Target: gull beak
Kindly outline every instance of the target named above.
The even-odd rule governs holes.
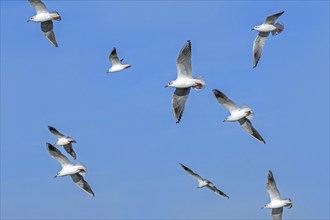
[[[54,178],[58,177],[56,176],[58,175],[54,176]]]
[[[253,31],[254,29],[255,28],[250,29]]]
[[[167,88],[168,86],[169,85],[165,85],[164,88]]]

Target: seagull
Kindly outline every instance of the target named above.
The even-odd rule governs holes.
[[[195,173],[187,167],[180,163],[179,163],[180,165],[187,173],[198,181],[198,185],[197,188],[202,188],[206,186],[207,187],[211,190],[217,194],[227,198],[229,199],[229,196],[228,196],[224,193],[215,187],[215,185],[210,181],[206,179],[204,179],[197,174]]]
[[[49,152],[53,158],[59,162],[62,167],[61,171],[57,173],[58,174],[54,177],[60,177],[70,175],[72,179],[75,184],[89,195],[94,197],[94,193],[91,188],[89,184],[84,180],[83,176],[85,176],[87,171],[86,167],[84,166],[80,163],[79,162],[75,165],[74,165],[69,161],[67,157],[62,154],[57,148],[48,143],[46,143]]]
[[[55,144],[57,146],[63,146],[66,152],[70,154],[75,160],[76,158],[76,154],[73,149],[72,147],[72,143],[76,143],[76,142],[73,138],[66,136],[62,134],[53,127],[52,126],[48,126],[49,129],[51,133],[53,133],[58,139]]]
[[[284,25],[282,23],[278,23],[274,24],[277,19],[285,12],[283,10],[282,12],[275,14],[272,15],[267,17],[264,23],[258,26],[253,27],[252,30],[255,30],[259,32],[259,33],[255,40],[254,39],[253,50],[253,60],[254,64],[253,68],[255,68],[257,65],[261,56],[263,48],[266,42],[267,36],[268,38],[270,31],[273,35],[277,35],[281,33],[284,29]]]
[[[49,12],[43,2],[39,0],[28,0],[29,2],[35,10],[36,11],[36,15],[32,16],[28,21],[28,22],[32,21],[33,22],[41,22],[41,28],[44,33],[44,34],[49,41],[56,47],[58,47],[58,45],[56,41],[55,36],[53,29],[53,24],[52,20],[55,20],[60,21],[61,17],[59,13],[55,11],[56,12]]]
[[[118,56],[117,55],[116,48],[114,47],[111,52],[109,56],[109,59],[112,64],[111,68],[108,69],[107,73],[115,72],[120,71],[127,68],[129,68],[132,66],[129,64],[122,64],[123,59],[119,60]]]
[[[249,134],[253,137],[262,142],[265,144],[266,143],[257,130],[253,127],[251,122],[248,118],[252,119],[254,115],[252,109],[247,106],[246,105],[241,108],[240,108],[231,100],[224,94],[218,90],[214,89],[212,90],[216,98],[221,105],[229,111],[231,115],[226,118],[223,122],[233,122],[238,121],[243,129]]]
[[[191,41],[188,40],[183,47],[177,59],[176,63],[178,75],[176,80],[169,82],[164,88],[171,87],[177,88],[176,89],[172,97],[172,108],[173,114],[177,123],[179,123],[183,114],[185,106],[186,101],[187,101],[191,86],[195,91],[200,92],[205,88],[206,84],[203,78],[199,76],[200,77],[192,78],[191,51]]]
[[[268,179],[267,184],[267,189],[271,202],[265,205],[264,205],[263,209],[264,208],[272,209],[272,219],[275,220],[282,220],[282,216],[283,208],[284,207],[292,208],[292,204],[291,199],[287,199],[283,200],[280,198],[280,194],[277,188],[273,175],[272,171],[269,170],[268,176],[267,179]]]

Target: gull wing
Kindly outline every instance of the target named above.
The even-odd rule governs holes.
[[[75,151],[74,151],[71,143],[70,143],[68,144],[67,144],[63,146],[66,152],[71,155],[74,159],[76,159],[76,155]]]
[[[265,144],[266,143],[262,137],[258,132],[252,125],[251,121],[245,117],[243,118],[238,120],[242,128],[249,134],[253,137],[262,142]]]
[[[121,63],[121,62],[118,57],[116,50],[116,48],[114,47],[111,52],[109,56],[109,59],[113,66],[114,65],[120,65]]]
[[[75,184],[89,195],[94,197],[94,193],[91,188],[90,186],[79,173],[75,173],[77,174],[72,174],[70,175],[72,179]]]
[[[282,220],[283,207],[279,208],[276,208],[272,209],[272,220]]]
[[[260,58],[263,51],[263,48],[266,42],[268,35],[269,37],[269,32],[259,32],[259,33],[255,40],[254,39],[253,48],[253,64],[254,64],[253,68],[255,68],[256,67],[258,63]]]
[[[41,22],[41,28],[44,33],[45,37],[56,47],[58,47],[58,45],[56,41],[55,36],[53,29],[53,24],[52,20],[48,20],[50,21]]]
[[[66,156],[63,155],[57,148],[52,145],[48,143],[46,143],[48,150],[52,157],[60,163],[62,167],[66,166],[67,165],[71,164],[71,163]]]
[[[269,195],[271,201],[276,200],[280,200],[281,198],[280,199],[280,194],[277,188],[274,177],[273,178],[273,174],[271,170],[270,169],[267,177],[267,182],[266,187],[267,185],[267,191]]]
[[[217,194],[227,198],[229,199],[229,196],[228,196],[223,192],[216,187],[215,186],[214,184],[210,182],[207,186],[207,187]]]
[[[187,167],[180,163],[179,163],[182,168],[191,176],[197,180],[199,182],[203,180],[201,176],[200,176],[196,173],[195,173]]]
[[[48,128],[52,134],[53,133],[57,138],[61,138],[66,136],[64,135],[58,131],[53,127],[52,126],[48,126]]]
[[[216,98],[220,104],[230,112],[241,109],[231,100],[224,94],[218,90],[216,89],[214,89],[212,90]]]
[[[269,16],[268,17],[267,16],[265,21],[264,24],[274,24],[277,19],[285,12],[283,11]]]
[[[35,10],[36,12],[36,14],[44,13],[48,13],[48,11],[45,5],[42,1],[38,0],[29,0],[29,2]]]
[[[191,41],[188,40],[183,47],[180,52],[176,62],[178,74],[178,78],[183,77],[193,78],[192,77],[192,72],[191,55],[192,51],[191,50]]]
[[[176,123],[179,123],[183,114],[186,102],[188,98],[190,92],[190,88],[176,88],[175,92],[173,93],[172,100],[172,108],[173,114],[176,120]]]

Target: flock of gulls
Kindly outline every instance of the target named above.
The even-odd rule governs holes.
[[[205,88],[206,84],[202,76],[192,77],[192,66],[191,62],[192,48],[191,41],[187,40],[180,52],[176,62],[177,70],[177,76],[176,80],[169,82],[165,87],[171,87],[175,88],[172,98],[172,110],[177,124],[181,121],[185,107],[191,88],[200,93]],[[90,196],[95,196],[89,184],[83,179],[87,172],[86,167],[78,161],[75,165],[54,146],[63,146],[64,150],[75,160],[77,156],[73,148],[72,144],[77,142],[73,138],[64,135],[57,130],[53,126],[48,126],[49,131],[56,136],[57,140],[53,145],[49,143],[46,144],[48,151],[53,158],[58,161],[62,168],[55,177],[71,176],[73,182]],[[246,105],[239,107],[223,93],[216,89],[212,89],[213,93],[216,99],[223,107],[229,111],[230,115],[224,119],[224,122],[239,122],[240,126],[250,135],[257,140],[265,144],[265,141],[256,129],[252,125],[251,121],[254,117],[254,113],[252,109]],[[268,16],[262,25],[255,26],[252,30],[258,31],[258,35],[254,41],[253,46],[253,69],[257,66],[263,50],[266,40],[270,33],[277,35],[283,31],[284,27],[283,23],[274,23],[285,11],[272,15]],[[36,15],[32,16],[28,21],[41,23],[41,29],[47,39],[56,47],[58,46],[53,29],[53,24],[52,20],[60,21],[62,16],[57,12],[49,12],[43,2],[39,0],[28,0],[31,5],[36,11]],[[278,220],[282,218],[283,207],[292,208],[292,203],[290,199],[281,199],[280,194],[277,188],[273,174],[270,170],[267,177],[267,191],[271,201],[262,208],[272,209],[272,218]],[[199,175],[181,163],[179,165],[191,176],[198,181],[198,188],[207,187],[215,193],[228,199],[230,197],[217,188],[211,181],[204,179]],[[119,59],[117,53],[115,46],[109,55],[109,59],[112,65],[107,71],[109,73],[121,71],[132,66],[129,64],[123,64],[123,59]]]

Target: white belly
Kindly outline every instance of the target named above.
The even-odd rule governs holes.
[[[277,28],[273,25],[269,24],[262,24],[261,26],[260,24],[258,31],[261,32],[271,32],[275,30]]]
[[[70,143],[68,139],[66,138],[59,138],[57,142],[56,141],[56,145],[61,146],[65,145]]]
[[[238,111],[232,112],[230,116],[228,118],[227,116],[227,121],[232,122],[238,121],[238,120],[243,118],[246,117],[246,114],[244,110],[240,110]]]
[[[42,14],[38,14],[35,16],[33,21],[36,22],[43,22],[48,21],[53,19],[51,15],[48,13],[40,13]]]
[[[280,200],[274,200],[276,201],[272,201],[272,202],[268,204],[268,208],[280,208],[285,206],[285,202]]]

